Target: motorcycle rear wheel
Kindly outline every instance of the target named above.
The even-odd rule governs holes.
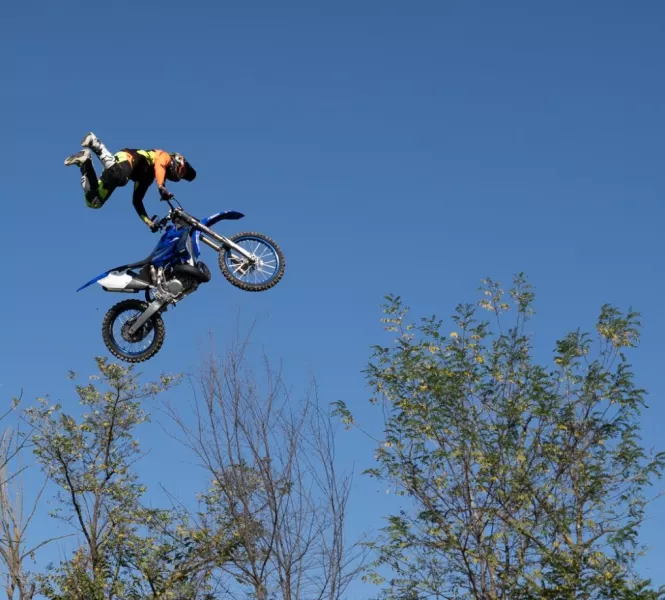
[[[154,315],[132,337],[128,331],[131,325],[148,307],[148,303],[135,299],[129,299],[120,302],[111,307],[105,316],[102,325],[102,337],[107,348],[114,356],[126,362],[137,363],[145,361],[151,358],[160,350],[165,338],[165,327],[162,317],[158,313]]]

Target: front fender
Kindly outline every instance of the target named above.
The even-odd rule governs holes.
[[[243,218],[244,214],[236,211],[230,210],[231,211],[226,211],[215,214],[203,219],[201,219],[201,223],[209,227],[210,227],[223,220],[235,220]]]

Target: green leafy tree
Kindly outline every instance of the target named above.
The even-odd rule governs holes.
[[[177,534],[169,511],[145,508],[140,502],[145,490],[131,466],[143,456],[134,435],[134,429],[149,419],[140,401],[156,396],[174,385],[176,378],[164,375],[160,381],[142,385],[132,369],[97,358],[98,374],[86,385],[77,385],[76,390],[84,412],[79,418],[61,411],[61,407],[44,399],[37,406],[26,411],[27,418],[37,432],[33,436],[34,452],[51,480],[57,487],[58,508],[51,514],[71,525],[82,542],[70,559],[54,567],[43,579],[43,591],[48,597],[90,600],[120,598],[176,598],[185,586],[194,583],[200,570],[194,556],[186,548],[187,537]],[[198,597],[190,590],[188,598]]]
[[[372,402],[384,404],[384,436],[376,453],[377,466],[369,473],[409,500],[397,514],[391,515],[381,537],[372,545],[377,557],[368,578],[384,586],[382,596],[389,599],[568,600],[617,599],[652,600],[663,596],[635,574],[635,562],[642,550],[637,537],[649,498],[649,485],[662,473],[665,455],[649,452],[641,445],[639,418],[645,406],[645,391],[637,386],[625,352],[639,343],[639,314],[602,306],[594,337],[577,329],[558,340],[551,368],[536,363],[526,326],[533,312],[534,291],[520,275],[507,295],[497,282],[485,280],[479,305],[458,305],[450,330],[434,317],[409,323],[408,311],[399,297],[387,297],[385,328],[397,336],[392,346],[377,346],[366,374],[376,394]],[[353,417],[341,402],[337,412],[351,426]],[[494,325],[478,314],[487,310]]]

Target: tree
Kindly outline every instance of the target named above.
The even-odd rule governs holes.
[[[372,544],[377,556],[368,578],[386,585],[381,596],[392,599],[464,599],[491,600],[654,599],[662,596],[634,573],[635,562],[640,553],[637,537],[649,500],[648,489],[655,477],[661,477],[665,456],[647,451],[640,443],[639,417],[645,405],[645,391],[637,386],[625,353],[639,343],[639,315],[603,305],[596,326],[596,340],[577,329],[557,341],[553,368],[540,365],[534,360],[531,340],[525,328],[533,312],[534,292],[523,276],[517,276],[508,298],[498,283],[486,279],[479,307],[459,304],[453,317],[454,331],[446,333],[436,317],[408,322],[408,310],[399,297],[387,296],[385,328],[397,336],[392,346],[377,346],[366,372],[375,394],[373,402],[385,405],[384,438],[377,452],[377,467],[368,471],[409,501],[401,511],[389,517],[383,535]],[[482,308],[492,315],[496,332],[477,314]],[[337,411],[349,425],[354,419],[341,402]],[[504,323],[511,308],[515,313],[510,327]]]
[[[177,587],[182,588],[186,579],[190,584],[195,574],[185,562],[185,553],[178,553],[180,544],[187,541],[170,531],[171,517],[168,511],[144,508],[140,501],[146,490],[131,467],[143,455],[133,434],[136,427],[149,419],[140,401],[156,396],[174,385],[176,378],[164,375],[160,381],[142,385],[132,369],[97,358],[98,374],[86,385],[76,385],[76,392],[85,411],[78,419],[43,398],[38,406],[26,410],[27,418],[36,431],[33,436],[34,452],[51,480],[59,489],[57,496],[59,506],[52,515],[71,525],[82,539],[72,558],[55,567],[43,580],[43,592],[50,597],[86,600],[148,598],[173,598]]]
[[[361,565],[363,552],[345,536],[346,511],[350,493],[351,478],[338,470],[335,454],[335,438],[328,415],[322,413],[311,390],[299,403],[291,398],[279,373],[274,371],[267,360],[261,383],[248,366],[246,342],[230,348],[223,361],[212,359],[203,367],[200,379],[202,393],[194,398],[185,413],[171,406],[166,406],[177,427],[179,440],[194,452],[208,475],[210,486],[200,497],[202,506],[198,515],[191,515],[187,526],[204,553],[209,551],[212,562],[225,545],[225,535],[231,531],[235,543],[228,560],[217,560],[220,572],[219,582],[227,597],[294,600],[339,600]]]
[[[59,536],[39,541],[29,545],[28,540],[28,530],[35,515],[45,486],[46,481],[34,498],[28,512],[24,511],[26,498],[23,482],[23,473],[25,468],[21,463],[21,457],[26,446],[27,438],[22,432],[7,428],[0,437],[0,562],[5,566],[4,587],[8,600],[32,600],[37,592],[37,577],[26,569],[25,563],[28,558],[34,559],[37,551],[44,546],[65,536]],[[14,399],[14,408],[18,406],[20,400]],[[2,418],[8,416],[8,411]]]

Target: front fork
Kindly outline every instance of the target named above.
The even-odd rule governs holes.
[[[255,264],[256,258],[254,255],[224,236],[218,234],[206,226],[194,219],[191,224],[199,229],[204,234],[209,235],[223,244],[223,247],[217,244],[203,235],[199,236],[201,241],[218,252],[220,252],[225,247],[229,247],[235,250],[245,258],[247,262],[238,269],[243,276]]]
[[[224,236],[217,233],[196,219],[188,215],[182,213],[178,216],[184,220],[195,228],[216,240],[222,244],[222,246],[216,244],[204,236],[200,238],[202,242],[219,252],[224,247],[229,247],[234,249],[247,260],[253,262],[257,259],[254,255]]]

